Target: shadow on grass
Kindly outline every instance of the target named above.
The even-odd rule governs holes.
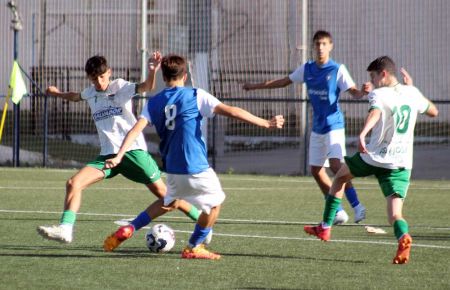
[[[165,259],[180,259],[180,253],[175,251],[162,254],[151,253],[140,248],[126,248],[120,249],[112,253],[105,253],[102,248],[95,246],[96,247],[82,246],[66,246],[62,245],[58,246],[36,246],[14,245],[0,245],[0,253],[0,257],[33,257],[56,258],[101,258],[114,259],[118,258],[125,259],[130,258],[134,259],[138,258]],[[351,260],[328,258],[323,258],[304,256],[295,256],[260,254],[223,253],[221,253],[223,259],[234,257],[246,257],[250,258],[291,260],[306,261],[317,261],[341,263],[362,264],[367,264],[367,261],[359,260]],[[2,253],[1,251],[27,251],[24,253]],[[48,251],[63,251],[66,253],[48,253]],[[92,252],[91,253],[77,254],[78,251]]]

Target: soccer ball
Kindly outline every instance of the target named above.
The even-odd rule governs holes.
[[[172,228],[164,224],[156,224],[147,232],[145,237],[146,239],[146,244],[148,248],[151,252],[160,253],[168,252],[172,249],[175,244],[175,234]]]

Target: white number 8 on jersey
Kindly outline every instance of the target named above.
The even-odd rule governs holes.
[[[168,130],[174,130],[175,128],[175,118],[177,114],[177,108],[175,104],[170,104],[172,105],[167,105],[165,108],[165,118],[166,116],[165,126],[166,126]]]

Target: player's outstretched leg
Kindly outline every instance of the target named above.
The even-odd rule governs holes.
[[[105,239],[103,247],[105,252],[110,252],[117,248],[121,243],[130,238],[131,238],[135,230],[134,226],[130,224],[130,225],[123,226],[121,227],[115,232],[110,235]]]
[[[398,243],[398,247],[396,255],[393,260],[393,264],[404,264],[408,262],[409,260],[410,253],[412,242],[412,238],[409,234],[405,234],[399,239]]]

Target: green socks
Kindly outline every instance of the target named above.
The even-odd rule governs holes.
[[[76,213],[73,211],[69,210],[65,210],[62,215],[60,220],[60,224],[67,224],[74,225],[75,223],[76,217]]]
[[[329,195],[326,199],[325,207],[323,215],[323,222],[328,226],[332,226],[333,224],[334,219],[336,215],[337,210],[339,207],[342,201],[342,199]]]
[[[190,210],[186,215],[194,221],[197,221],[200,215],[200,211],[194,206],[192,205]]]
[[[398,219],[400,220],[396,220],[393,225],[395,235],[398,241],[403,235],[408,233],[409,231],[408,223],[404,220],[402,219]]]

